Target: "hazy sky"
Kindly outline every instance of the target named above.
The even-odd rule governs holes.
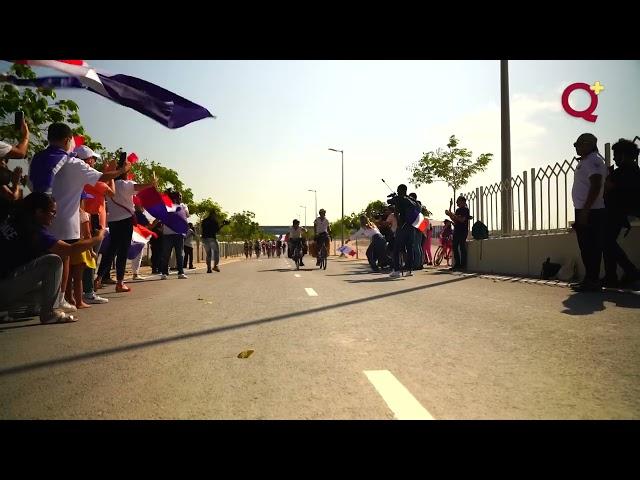
[[[425,152],[445,146],[451,133],[476,154],[493,153],[495,157],[487,171],[472,178],[465,191],[500,180],[500,92],[499,61],[122,61],[86,60],[92,66],[114,73],[130,74],[157,84],[208,108],[218,119],[206,119],[173,131],[140,114],[87,91],[59,90],[59,98],[71,98],[79,104],[83,124],[90,135],[111,150],[119,147],[177,170],[185,184],[193,189],[196,200],[211,197],[230,213],[251,209],[261,225],[286,225],[295,217],[305,218],[301,205],[307,205],[307,224],[313,220],[314,201],[312,188],[318,191],[318,208],[324,207],[330,220],[339,218],[341,205],[340,154],[328,151],[329,147],[345,150],[345,214],[363,209],[370,200],[385,199],[388,190],[379,179],[383,178],[393,187],[408,182],[408,166]],[[604,143],[640,135],[640,61],[510,61],[512,173],[574,157],[573,142],[581,132],[594,132],[604,152]],[[570,116],[561,109],[560,94],[570,83],[599,81],[606,89],[600,94],[595,124]],[[443,182],[415,189],[420,200],[441,220],[452,193]],[[586,92],[575,92],[570,99],[575,109],[585,109],[589,102]],[[58,75],[57,71],[37,69],[38,75]],[[9,64],[1,61],[0,71],[8,70]]]

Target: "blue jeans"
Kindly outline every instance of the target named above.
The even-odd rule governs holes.
[[[211,261],[213,255],[214,267],[219,264],[219,246],[216,238],[202,238],[206,256],[206,260],[207,270],[211,270]]]
[[[161,271],[162,274],[168,275],[169,271],[169,262],[171,254],[171,250],[175,248],[176,260],[176,264],[179,274],[184,274],[183,259],[184,236],[180,234],[165,234],[163,237],[163,251]]]

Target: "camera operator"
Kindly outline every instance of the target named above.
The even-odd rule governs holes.
[[[407,186],[401,183],[397,188],[397,195],[393,193],[389,195],[388,204],[395,206],[395,213],[398,225],[395,238],[392,258],[393,262],[393,270],[389,276],[393,278],[400,276],[400,253],[405,252],[405,266],[407,266],[409,271],[407,275],[412,276],[412,267],[414,262],[412,245],[413,235],[413,227],[408,220],[408,215],[418,206],[412,198],[407,196]]]

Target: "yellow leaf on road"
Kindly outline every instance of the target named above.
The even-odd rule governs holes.
[[[253,349],[248,349],[250,350],[246,350],[238,354],[237,358],[247,359],[254,351]]]

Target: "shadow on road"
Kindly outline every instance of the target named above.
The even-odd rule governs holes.
[[[125,352],[201,337],[228,331],[270,323],[296,317],[300,318],[324,311],[333,310],[349,306],[428,289],[457,282],[464,281],[466,277],[459,277],[437,283],[417,286],[400,290],[334,304],[265,318],[242,323],[213,328],[201,331],[183,334],[100,350],[91,352],[87,352],[49,360],[34,362],[22,365],[0,369],[0,376],[12,375],[54,366],[62,365]]]
[[[605,308],[604,302],[615,303],[616,307],[627,308],[640,308],[640,296],[636,294],[631,294],[627,292],[607,292],[572,293],[562,304],[567,308],[561,312],[568,315],[589,315],[599,311],[603,311]]]

